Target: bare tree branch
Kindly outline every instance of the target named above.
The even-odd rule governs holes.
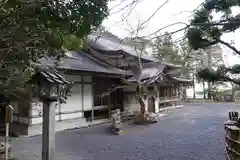
[[[144,25],[148,23],[149,23],[150,20],[156,15],[159,10],[167,4],[170,0],[166,0],[163,4],[159,6],[151,16],[140,25],[139,29],[141,29],[143,26]]]
[[[238,49],[227,42],[224,41],[220,39],[217,39],[215,40],[222,44],[233,50],[236,54],[240,55],[240,50],[238,50]]]
[[[110,12],[125,2],[127,0],[121,0],[121,2],[115,5],[109,9]],[[114,12],[110,15],[117,13],[118,12]]]

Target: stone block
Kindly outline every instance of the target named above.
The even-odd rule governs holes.
[[[117,109],[113,111],[112,114],[112,120],[111,131],[115,134],[120,134],[121,130],[121,113],[119,109]]]
[[[229,120],[233,121],[237,121],[239,116],[238,114],[239,113],[235,111],[231,111],[230,113],[229,111]]]

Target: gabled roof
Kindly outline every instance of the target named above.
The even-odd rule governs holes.
[[[78,52],[72,51],[71,52],[67,52],[65,57],[60,58],[60,61],[58,62],[48,57],[41,58],[41,59],[37,61],[42,65],[54,66],[59,69],[70,70],[88,72],[103,73],[107,74],[122,75],[127,75],[130,73],[123,70],[116,68],[113,67],[109,65],[94,58],[86,53],[82,52]]]
[[[146,60],[149,62],[160,62],[160,60],[148,55],[144,52],[139,51],[141,50],[136,49],[129,45],[123,43],[123,40],[120,39],[115,37],[111,37],[107,35],[101,34],[90,34],[92,35],[88,35],[85,45],[95,50],[101,51],[102,53],[110,55],[115,54],[115,55],[118,54],[122,53],[126,55],[130,55],[134,57],[139,57],[140,53],[141,55],[141,59]],[[171,68],[179,68],[183,66],[179,65],[178,65],[170,63],[165,61],[161,61],[161,62]]]
[[[130,46],[122,43],[120,40],[112,37],[104,36],[100,36],[92,34],[88,36],[86,42],[86,46],[103,52],[106,54],[110,54],[115,53],[115,54],[122,53],[133,56],[134,57],[138,57],[140,53],[141,54],[142,54],[141,57],[142,59],[154,62],[160,61],[144,53],[141,53],[141,51]]]

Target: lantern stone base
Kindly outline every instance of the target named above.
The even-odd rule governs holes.
[[[224,123],[225,127],[225,145],[226,147],[225,151],[226,159],[229,160],[240,160],[240,129],[238,126],[237,128],[236,122],[232,121],[228,121]]]
[[[113,111],[112,112],[112,121],[111,130],[113,134],[120,135],[122,130],[121,127],[122,129],[121,124],[121,116],[120,111],[121,110],[117,109]]]

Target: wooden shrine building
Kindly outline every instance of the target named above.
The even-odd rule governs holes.
[[[163,107],[175,105],[181,100],[181,91],[183,87],[191,85],[191,81],[180,77],[182,66],[162,62],[144,53],[139,56],[141,52],[128,45],[123,45],[120,41],[111,37],[101,37],[90,35],[81,51],[72,51],[67,53],[57,61],[48,57],[41,58],[37,63],[32,64],[38,66],[45,66],[52,67],[61,72],[65,79],[71,83],[69,87],[70,91],[64,103],[56,103],[55,117],[56,121],[56,131],[82,126],[85,124],[90,124],[93,120],[108,118],[112,109],[119,109],[123,112],[140,111],[140,105],[135,97],[136,93],[136,83],[141,82],[145,89],[144,101],[146,106],[146,111],[157,113]],[[30,100],[24,107],[25,112],[22,114],[21,102],[17,101],[11,102],[15,109],[14,124],[19,134],[33,134],[38,132],[37,130],[42,122],[42,104],[36,96],[36,88],[29,87]],[[26,126],[21,131],[21,126]],[[102,95],[107,92],[107,95]]]

